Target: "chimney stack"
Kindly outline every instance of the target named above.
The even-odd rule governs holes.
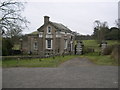
[[[44,24],[45,24],[49,22],[49,18],[51,17],[48,16],[44,16]]]

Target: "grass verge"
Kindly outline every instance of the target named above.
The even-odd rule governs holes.
[[[3,60],[2,65],[2,67],[56,67],[60,64],[66,61],[76,57],[75,55],[69,55],[65,56],[64,57],[62,56],[57,56],[53,59],[52,57],[48,58],[42,58],[41,61],[38,59],[26,59],[14,60],[16,59],[12,60],[14,59],[10,60]]]
[[[117,66],[118,64],[118,60],[116,60],[110,57],[112,56],[108,55],[99,55],[96,53],[90,53],[85,55],[79,56],[81,57],[85,57],[92,61],[94,63],[98,65],[113,65]]]

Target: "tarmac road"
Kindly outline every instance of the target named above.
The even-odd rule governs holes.
[[[25,68],[21,67],[17,68],[3,68],[3,88],[118,88],[118,67],[116,66],[99,66],[95,65],[85,58],[77,58],[70,60],[60,65],[59,67],[55,68]]]

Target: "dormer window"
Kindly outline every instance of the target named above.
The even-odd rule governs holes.
[[[52,29],[50,28],[52,27],[48,26],[47,31],[48,34],[51,34]]]

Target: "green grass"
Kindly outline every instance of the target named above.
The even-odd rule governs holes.
[[[100,52],[101,48],[100,49],[99,45],[96,40],[83,40],[83,43],[86,48],[92,48],[96,51],[94,52]],[[108,44],[108,46],[119,44],[120,44],[120,42],[117,41],[119,40],[106,40]]]
[[[19,44],[15,44],[13,48],[11,49],[16,50],[20,50],[20,45]]]
[[[117,40],[107,40],[109,46],[110,45],[120,44],[120,42]]]
[[[53,57],[49,58],[45,58],[41,59],[41,61],[38,60],[40,59],[22,59],[18,61],[19,60],[3,60],[2,65],[4,67],[56,67],[60,64],[73,58],[78,57],[85,57],[89,59],[91,61],[97,65],[118,65],[118,62],[110,57],[110,55],[104,56],[99,56],[98,53],[88,53],[90,54],[80,55],[81,56],[75,55],[71,55],[70,57],[70,55],[62,57],[63,56],[58,56],[54,58],[56,59],[51,58]]]
[[[92,40],[83,40],[84,47],[87,48],[92,48],[96,51],[94,52],[100,52],[100,48],[98,43],[96,42],[98,41]]]
[[[94,63],[98,65],[118,65],[118,61],[110,57],[112,56],[108,55],[106,56],[105,54],[104,56],[98,55],[98,53],[101,49],[99,46],[99,45],[96,40],[83,40],[83,43],[86,48],[93,48],[94,49],[96,53],[91,53],[80,56],[82,57],[86,57],[92,61]],[[116,40],[107,40],[108,46],[118,44],[120,44],[120,42],[119,42]]]
[[[22,59],[18,61],[19,60],[3,60],[2,65],[4,67],[56,67],[60,64],[66,61],[76,57],[75,55],[73,56],[72,54],[71,56],[69,55],[64,57],[60,56],[55,57],[55,59],[51,58],[53,57],[49,58],[45,58],[41,59],[41,61],[38,60],[40,59]]]
[[[108,55],[98,55],[98,53],[88,53],[90,54],[83,55],[80,57],[85,57],[89,59],[91,59],[89,60],[98,65],[118,65],[118,61],[110,57],[112,56]]]
[[[92,47],[96,46],[95,47],[97,46],[98,48],[99,45],[96,40],[83,40],[84,45],[87,46],[94,46]],[[120,44],[120,42],[117,41],[119,40],[106,40],[109,46],[110,45]]]
[[[83,40],[84,47],[85,45],[86,47],[89,46],[94,46],[92,47],[96,46],[95,47],[100,45],[94,40]]]

